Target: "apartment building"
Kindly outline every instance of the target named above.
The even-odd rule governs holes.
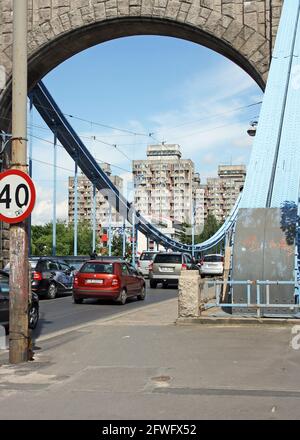
[[[200,189],[200,176],[195,172],[193,160],[187,159],[183,159],[179,145],[175,144],[164,144],[160,145],[149,145],[147,148],[147,160],[133,160],[134,191],[134,204],[136,209],[141,211],[142,214],[157,224],[163,224],[170,221],[178,223],[191,223],[193,205],[195,208],[195,223],[199,225],[204,223],[204,216],[203,195]]]
[[[93,185],[84,174],[78,176],[78,183],[77,187],[78,195],[78,221],[82,221],[86,220],[92,223],[93,211]],[[100,228],[108,226],[109,220],[109,204],[104,194],[97,190],[96,191],[96,221],[98,232],[100,232]],[[74,177],[69,177],[69,181],[68,196],[69,200],[68,215],[69,222],[74,223],[75,202]],[[123,190],[123,179],[118,176],[112,175],[110,165],[105,163],[100,166],[109,177],[115,186],[121,191]],[[123,220],[113,207],[111,213],[111,223],[119,225]]]
[[[206,219],[208,214],[213,214],[219,222],[223,222],[229,214],[233,207],[237,199],[244,184],[246,175],[246,169],[245,165],[220,165],[218,168],[218,177],[214,178],[208,178],[206,185],[202,187],[205,192],[204,215]]]

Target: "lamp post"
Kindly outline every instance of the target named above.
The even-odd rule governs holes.
[[[108,236],[108,240],[109,256],[111,256],[112,252],[112,230],[111,226],[112,216],[111,204],[109,204],[109,221]]]
[[[256,134],[257,126],[258,122],[256,121],[251,121],[250,123],[250,127],[247,131],[248,135],[252,137],[254,137]]]
[[[53,160],[53,211],[52,242],[52,255],[55,256],[56,254],[56,206],[57,184],[57,136],[56,127],[54,130],[54,142],[53,146],[54,150],[53,155],[54,153]]]
[[[123,258],[125,258],[126,252],[126,223],[125,218],[123,224],[123,228],[122,245],[122,254]]]
[[[78,230],[78,167],[77,158],[76,156],[75,162],[75,166],[74,185],[74,234],[74,256],[77,256],[77,250]]]
[[[195,209],[194,200],[192,200],[192,257],[194,257],[194,253],[195,239]]]
[[[95,183],[93,183],[92,190],[92,229],[93,227],[92,234],[92,247],[93,253],[95,249],[96,251],[96,188]]]
[[[132,265],[135,266],[135,212],[133,209],[132,216]]]

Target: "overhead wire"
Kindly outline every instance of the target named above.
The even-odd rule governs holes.
[[[100,163],[106,163],[111,166],[115,168],[117,168],[123,171],[131,173],[130,172],[129,170],[114,164],[100,159],[99,158],[95,158],[96,161]],[[53,142],[47,139],[42,138],[39,136],[33,135],[35,134],[30,133],[29,135],[36,139],[37,139],[50,144],[53,145]],[[55,144],[59,147],[64,149],[63,145],[62,145],[59,143]],[[73,170],[72,171],[73,173]]]

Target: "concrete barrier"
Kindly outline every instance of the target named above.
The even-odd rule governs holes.
[[[182,270],[179,278],[178,291],[179,289],[178,300],[178,318],[194,317],[198,317],[200,310],[200,279],[199,271],[195,270]]]

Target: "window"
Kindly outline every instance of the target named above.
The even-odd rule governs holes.
[[[128,266],[128,267],[130,275],[137,275],[138,273],[137,271],[133,266],[129,265]]]
[[[69,271],[70,269],[70,268],[67,264],[60,262],[59,262],[61,269],[61,270],[65,271]]]
[[[121,269],[122,275],[127,275],[129,274],[127,264],[123,263],[121,266]]]
[[[8,294],[9,292],[9,280],[8,276],[4,275],[5,274],[0,274],[0,290],[1,294]]]
[[[155,253],[147,252],[143,252],[140,258],[140,260],[146,260],[148,261],[153,260],[156,254]]]
[[[107,274],[112,274],[113,272],[113,264],[111,263],[85,263],[82,268],[81,267],[80,273],[88,273]]]
[[[219,255],[208,255],[203,258],[204,263],[205,262],[223,262],[224,258],[223,256]]]
[[[172,254],[169,253],[165,254],[158,254],[155,258],[154,263],[173,263],[178,264],[182,262],[182,256],[179,254]]]

